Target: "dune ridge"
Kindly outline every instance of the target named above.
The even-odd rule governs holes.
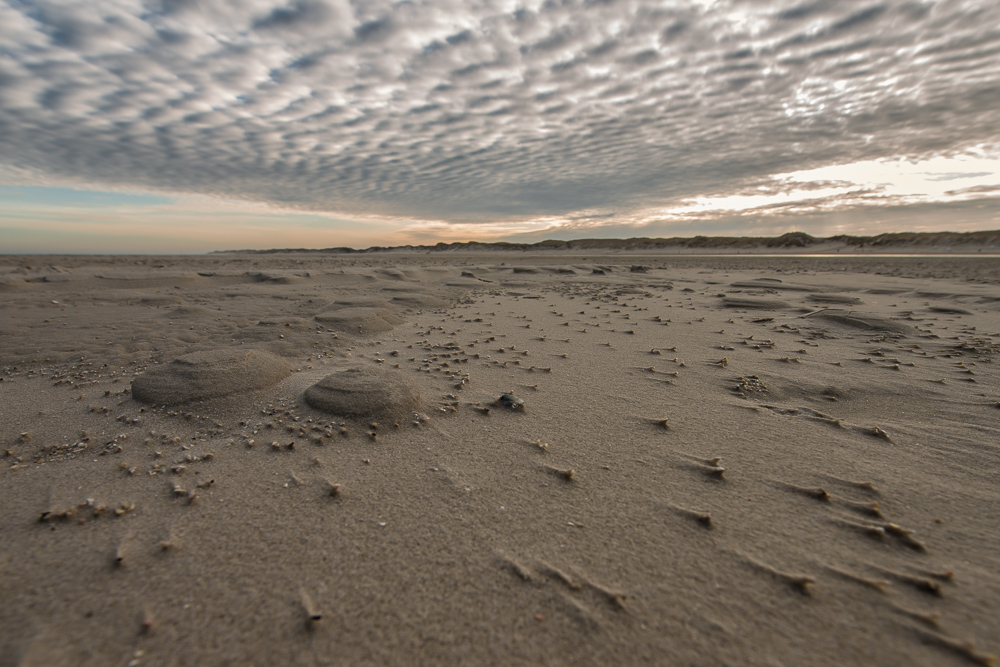
[[[915,232],[887,233],[869,236],[837,235],[829,237],[815,237],[803,232],[789,232],[776,237],[695,236],[691,237],[609,239],[545,240],[533,243],[519,242],[441,242],[434,245],[408,245],[392,247],[375,246],[364,249],[341,247],[318,249],[225,250],[219,253],[248,253],[265,254],[288,253],[329,253],[340,254],[402,252],[467,252],[564,251],[652,251],[656,252],[729,251],[788,251],[825,253],[842,251],[909,252],[983,252],[1000,253],[1000,230],[972,232]]]

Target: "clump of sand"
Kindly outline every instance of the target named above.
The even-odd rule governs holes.
[[[319,410],[345,417],[381,417],[398,416],[417,407],[420,399],[419,391],[415,385],[400,374],[378,369],[352,368],[332,373],[307,389],[304,396],[306,403]]]
[[[809,317],[836,323],[852,329],[890,332],[902,334],[912,334],[912,328],[906,325],[879,315],[840,309],[827,309],[809,315]]]
[[[335,330],[347,333],[367,335],[368,334],[390,331],[404,321],[396,315],[385,308],[355,307],[349,307],[324,312],[315,316],[315,320]]]
[[[148,371],[134,380],[131,389],[133,398],[146,403],[166,405],[181,404],[199,400],[266,388],[290,375],[291,369],[287,362],[276,356],[263,351],[240,349],[219,349],[191,353],[180,357],[163,366]]]
[[[775,310],[786,309],[792,307],[788,303],[779,300],[739,297],[727,297],[722,299],[722,306],[729,308]]]
[[[350,308],[376,308],[388,310],[392,307],[389,302],[383,298],[375,296],[353,296],[351,297],[341,297],[336,300],[327,307],[330,310],[334,310]]]
[[[18,289],[26,285],[25,281],[15,276],[0,276],[0,291],[5,291]]]
[[[414,293],[414,294],[392,296],[392,300],[394,304],[414,308],[445,308],[450,305],[447,301],[431,295]]]
[[[860,298],[852,296],[839,294],[813,294],[808,297],[808,300],[819,303],[831,304],[850,305],[858,304],[862,302]]]

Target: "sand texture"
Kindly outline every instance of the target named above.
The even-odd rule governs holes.
[[[0,257],[0,665],[410,665],[414,664],[579,665],[982,665],[1000,650],[1000,268],[996,257],[699,257],[590,251],[373,254],[226,254],[191,257]]]

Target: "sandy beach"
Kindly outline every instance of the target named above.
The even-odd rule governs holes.
[[[0,257],[0,666],[548,664],[769,665],[985,665],[1000,651],[1000,368],[1000,263],[995,256],[694,256],[590,251],[534,252]]]

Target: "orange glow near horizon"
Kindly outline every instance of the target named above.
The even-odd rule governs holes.
[[[262,203],[195,196],[30,186],[0,187],[0,240],[6,253],[193,253],[230,249],[308,248],[420,245],[472,241],[526,241],[595,237],[612,238],[712,235],[719,236],[774,236],[790,231],[804,231],[818,237],[839,234],[867,235],[905,231],[981,231],[1000,227],[996,205],[976,206],[977,198],[989,202],[1000,196],[1000,159],[978,153],[916,162],[879,160],[772,176],[773,187],[763,186],[752,192],[682,199],[669,206],[608,213],[596,209],[527,219],[468,222],[346,215],[285,209]],[[920,213],[922,205],[966,205],[953,215],[910,215],[892,221],[883,214],[891,207],[908,206]]]

